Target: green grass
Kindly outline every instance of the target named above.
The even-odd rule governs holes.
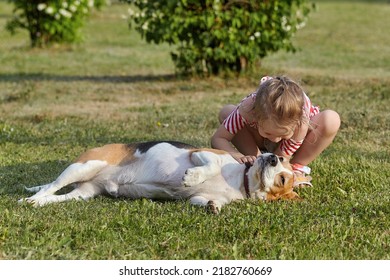
[[[317,12],[313,13],[307,26],[298,33],[295,39],[300,51],[294,54],[278,53],[266,58],[257,72],[238,78],[175,78],[173,66],[169,56],[170,46],[146,45],[135,32],[130,32],[121,17],[127,8],[121,5],[114,5],[93,16],[85,28],[86,41],[75,47],[57,47],[47,50],[30,50],[26,34],[22,32],[13,37],[2,30],[11,13],[11,6],[0,1],[0,259],[389,259],[390,227],[389,217],[390,155],[390,114],[388,109],[390,102],[390,32],[384,32],[390,6],[386,1],[319,1]],[[155,202],[144,199],[135,201],[100,197],[87,202],[69,202],[38,208],[17,204],[17,200],[28,195],[22,188],[52,181],[78,154],[88,148],[112,142],[126,142],[161,139],[175,139],[199,146],[209,146],[209,139],[217,125],[217,112],[222,105],[237,102],[255,88],[261,74],[287,74],[301,82],[315,104],[338,111],[342,119],[342,127],[333,144],[312,163],[314,188],[298,190],[304,201],[265,203],[246,201],[234,203],[224,208],[219,216],[214,216],[185,202]]]

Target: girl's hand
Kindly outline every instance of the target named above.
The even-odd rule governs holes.
[[[242,164],[248,163],[253,164],[256,159],[256,156],[252,156],[248,155],[249,156],[242,156],[238,158],[236,158],[237,161]]]

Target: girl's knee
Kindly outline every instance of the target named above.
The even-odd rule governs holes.
[[[236,109],[237,106],[233,105],[227,105],[223,107],[220,111],[218,116],[219,118],[219,122],[221,123],[229,116],[232,111]]]
[[[320,126],[322,129],[322,134],[331,136],[336,134],[337,133],[339,129],[341,124],[341,120],[339,114],[336,112],[332,110],[327,110],[322,112],[323,116],[322,117],[323,121],[321,122],[324,123]]]

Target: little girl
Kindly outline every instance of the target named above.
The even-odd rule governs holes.
[[[212,137],[211,142],[212,147],[228,151],[239,163],[251,163],[264,151],[272,152],[278,155],[290,159],[296,178],[296,184],[310,184],[310,177],[304,176],[310,173],[310,169],[306,166],[311,162],[326,148],[330,145],[338,131],[340,124],[340,117],[335,111],[327,110],[320,112],[319,107],[313,106],[310,100],[299,85],[288,77],[263,77],[257,90],[243,99],[238,105],[227,105],[220,111],[219,118],[221,125]]]

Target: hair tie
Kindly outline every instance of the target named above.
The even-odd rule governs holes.
[[[270,76],[266,76],[262,77],[260,81],[260,85],[269,80],[273,79],[274,78]]]

